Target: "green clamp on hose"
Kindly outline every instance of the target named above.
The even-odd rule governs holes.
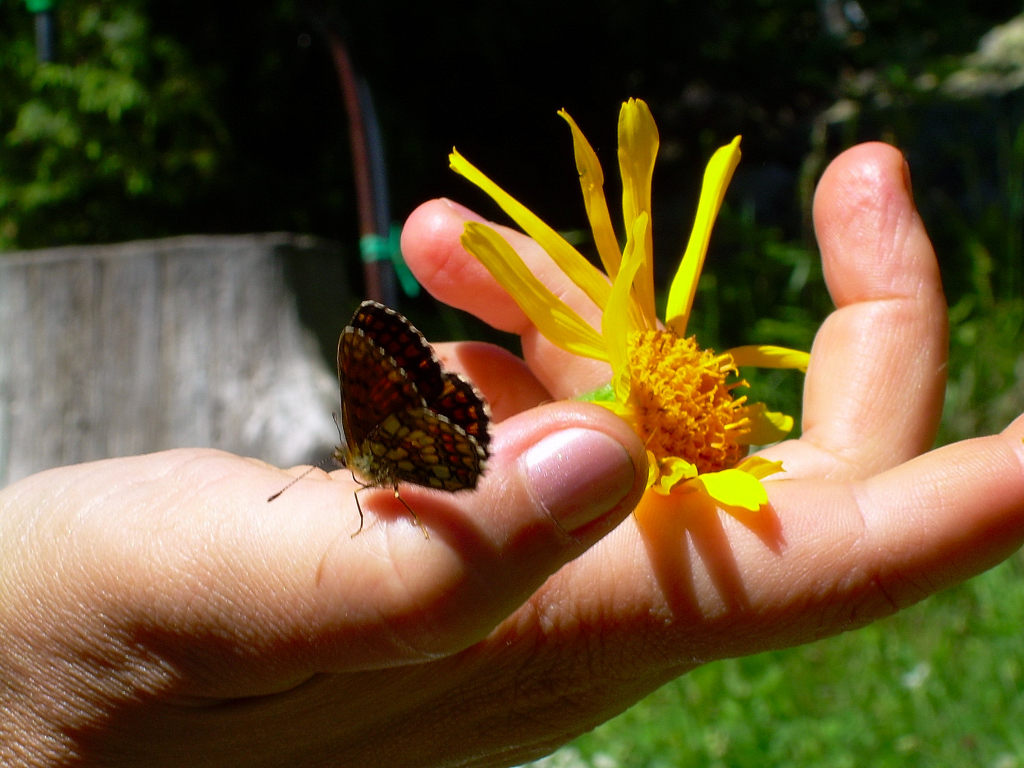
[[[52,10],[55,4],[55,0],[25,0],[26,9],[31,13],[42,13]]]
[[[379,261],[391,261],[404,294],[412,299],[420,294],[420,286],[406,264],[401,251],[400,242],[402,227],[396,224],[392,224],[387,238],[374,234],[363,235],[360,239],[360,253],[363,263],[369,263]]]

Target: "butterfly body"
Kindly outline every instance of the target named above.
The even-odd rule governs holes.
[[[487,464],[489,440],[489,412],[485,400],[470,383],[457,374],[444,370],[425,337],[402,315],[378,303],[365,300],[339,338],[338,367],[341,392],[343,442],[333,454],[363,486],[397,488],[401,481],[449,492],[474,489]]]

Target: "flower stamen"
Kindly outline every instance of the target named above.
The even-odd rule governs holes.
[[[737,443],[736,438],[742,434],[747,420],[743,407],[747,397],[733,398],[732,390],[745,382],[726,380],[737,372],[730,355],[699,348],[694,337],[682,338],[668,330],[638,332],[631,336],[629,347],[630,394],[623,413],[657,458],[678,457],[695,466],[699,473],[718,471],[733,466],[746,456],[747,447]]]

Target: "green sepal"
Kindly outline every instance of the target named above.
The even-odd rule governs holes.
[[[578,401],[599,403],[610,402],[615,402],[615,396],[613,386],[609,383],[593,391],[581,394],[573,398]]]

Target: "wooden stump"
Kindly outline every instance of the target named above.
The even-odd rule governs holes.
[[[44,468],[189,445],[215,447],[282,466],[321,459],[339,441],[331,413],[338,408],[337,376],[325,360],[351,312],[339,247],[316,239],[284,234],[233,236],[191,236],[104,246],[74,247],[0,254],[0,487]],[[303,325],[300,315],[320,336]]]

